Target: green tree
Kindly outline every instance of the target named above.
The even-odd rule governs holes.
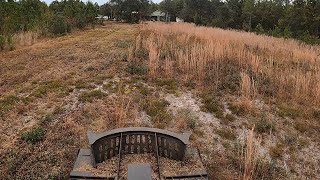
[[[243,5],[242,16],[244,20],[243,25],[243,29],[249,31],[253,30],[252,29],[252,19],[254,14],[254,10],[255,2],[254,0],[245,0]]]

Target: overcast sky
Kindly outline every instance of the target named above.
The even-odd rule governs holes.
[[[95,3],[96,2],[100,5],[102,5],[109,1],[110,0],[90,0],[91,2]],[[54,0],[43,0],[48,4],[49,4]],[[152,0],[153,2],[158,3],[163,0]],[[87,0],[81,0],[85,2],[89,0]]]

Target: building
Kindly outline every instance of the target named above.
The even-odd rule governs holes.
[[[166,13],[165,13],[161,11],[158,10],[154,12],[150,15],[151,20],[156,21],[165,21],[166,19]]]

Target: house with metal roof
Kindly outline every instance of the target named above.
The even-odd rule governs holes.
[[[166,13],[158,10],[156,11],[154,11],[150,16],[151,19],[155,21],[165,21],[166,19]]]

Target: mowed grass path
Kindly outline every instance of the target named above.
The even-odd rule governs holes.
[[[109,24],[103,27],[78,32],[65,36],[44,41],[29,47],[25,47],[11,52],[0,53],[0,179],[66,179],[73,165],[78,148],[86,146],[86,132],[90,127],[92,123],[86,116],[85,102],[81,102],[81,94],[85,91],[90,91],[103,82],[106,78],[116,76],[125,72],[128,49],[139,30],[138,25],[120,24]]]

